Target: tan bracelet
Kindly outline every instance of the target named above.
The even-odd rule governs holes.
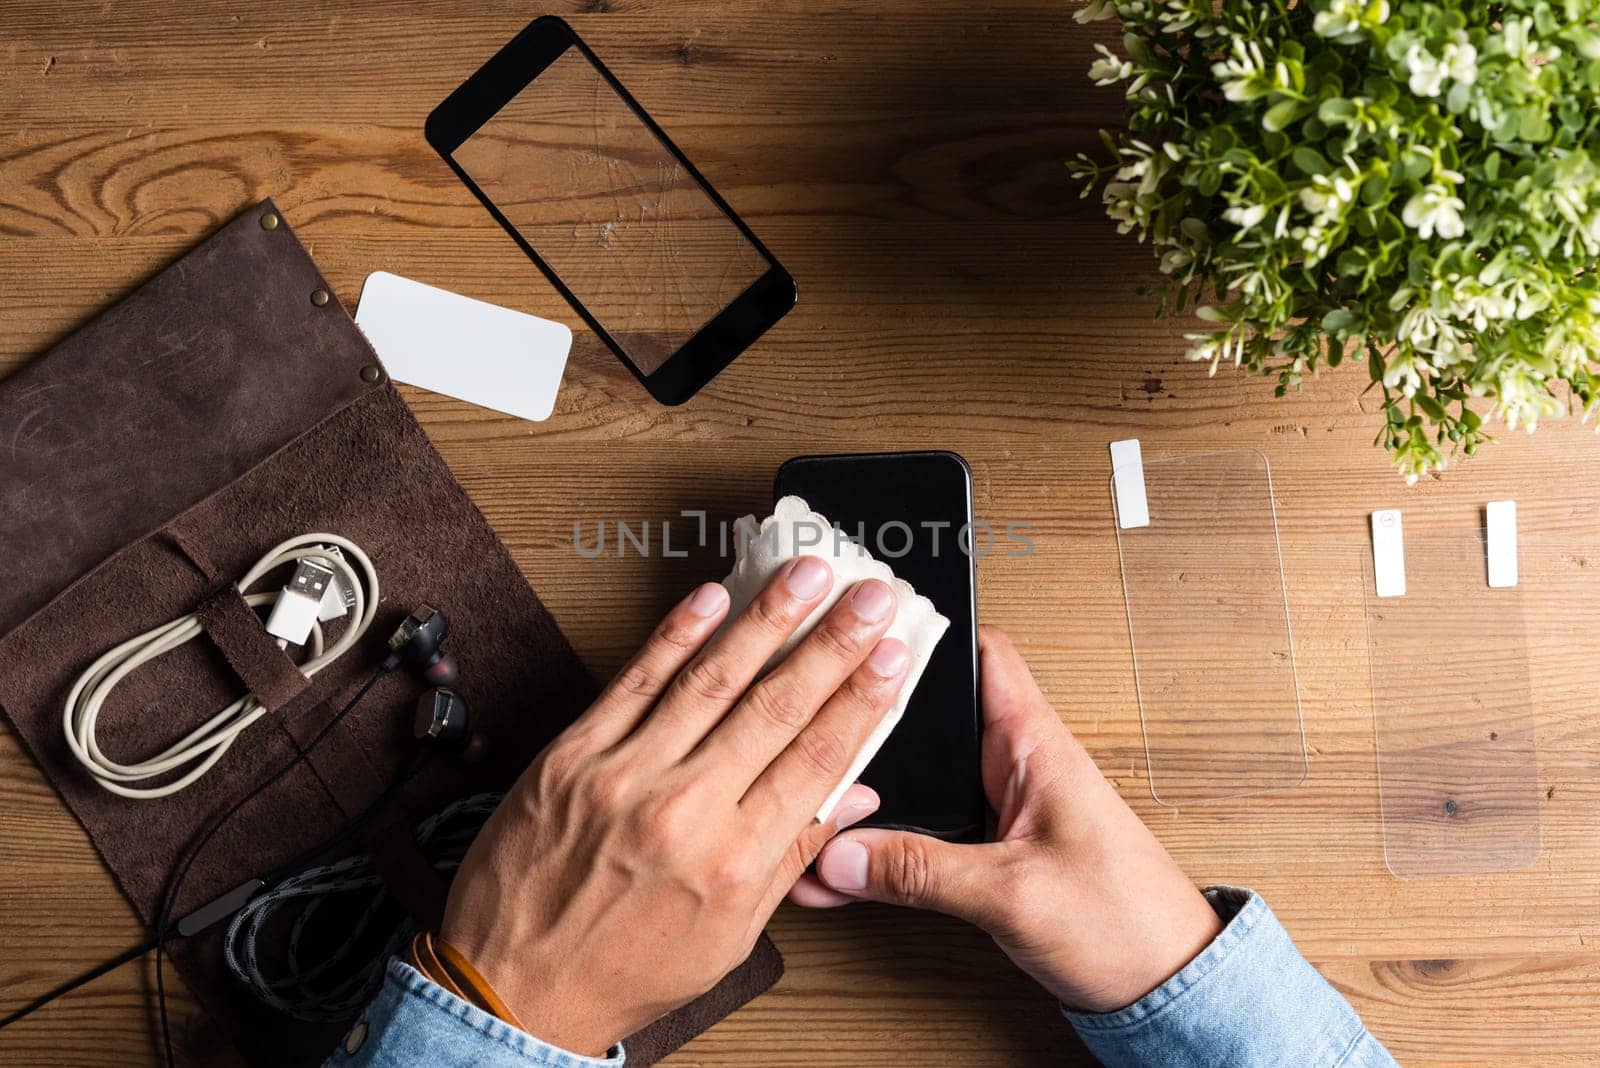
[[[527,1030],[491,985],[461,952],[442,939],[429,932],[419,932],[413,939],[410,948],[412,962],[422,974],[446,990],[519,1030]]]

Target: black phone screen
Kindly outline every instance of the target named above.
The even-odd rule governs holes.
[[[907,706],[906,715],[860,778],[881,795],[881,809],[863,825],[902,827],[952,840],[975,841],[982,837],[986,812],[981,783],[981,721],[978,686],[975,567],[971,479],[967,464],[955,453],[938,451],[801,457],[785,462],[776,477],[776,496],[798,495],[925,596],[951,621]]]

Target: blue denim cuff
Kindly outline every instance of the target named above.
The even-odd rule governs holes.
[[[471,1064],[480,1068],[621,1068],[626,1058],[620,1043],[604,1059],[581,1055],[557,1048],[511,1026],[444,989],[398,958],[390,959],[382,989],[325,1063],[328,1068],[406,1068],[417,1065]]]
[[[1302,957],[1264,900],[1250,890],[1223,886],[1205,892],[1226,926],[1210,945],[1168,981],[1134,1004],[1110,1014],[1064,1012],[1090,1051],[1109,1068],[1138,1065],[1142,1068],[1193,1068],[1197,1066],[1248,1068],[1293,1064],[1305,1068],[1369,1068],[1395,1064],[1342,996]]]

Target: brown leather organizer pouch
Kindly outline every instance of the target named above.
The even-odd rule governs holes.
[[[0,386],[0,706],[147,924],[153,924],[173,865],[213,818],[299,753],[384,656],[383,641],[413,605],[429,602],[446,612],[474,727],[489,741],[486,763],[432,760],[366,828],[363,843],[404,908],[425,927],[438,921],[445,888],[417,850],[408,826],[457,797],[506,788],[546,742],[588,704],[595,687],[559,629],[387,380],[375,355],[270,200],[247,212]],[[176,916],[333,836],[410,765],[410,716],[422,684],[399,669],[384,676],[357,708],[285,776],[229,819],[188,872]],[[127,801],[100,789],[70,755],[62,736],[62,703],[74,679],[102,652],[160,623],[200,609],[207,634],[127,677],[101,712],[99,741],[111,759],[135,759],[165,747],[247,688],[271,695],[271,713],[248,729],[208,774],[186,790],[159,800]],[[316,530],[342,534],[367,550],[381,578],[381,608],[362,644],[309,681],[246,624],[233,581],[283,538]],[[202,1004],[253,1063],[277,1065],[315,1062],[332,1048],[345,1026],[301,1023],[260,1005],[225,969],[221,923],[196,938],[172,942],[169,952]],[[651,1064],[777,981],[782,960],[764,937],[750,958],[708,995],[626,1040],[630,1065]]]

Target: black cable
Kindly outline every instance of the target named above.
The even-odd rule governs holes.
[[[281,879],[353,833],[427,763],[428,752],[422,752],[412,766],[375,797],[337,833],[269,873],[259,876],[203,905],[173,922],[171,914],[189,869],[216,832],[244,806],[295,768],[359,703],[379,680],[399,662],[393,655],[379,665],[344,706],[301,748],[294,758],[248,792],[214,820],[170,878],[154,927],[155,935],[57,986],[0,1019],[0,1030],[11,1025],[66,994],[154,950],[156,954],[156,984],[166,1062],[170,1068],[175,1064],[165,997],[162,947],[169,939],[195,934],[237,911],[261,885]]]
[[[264,884],[281,880],[360,829],[371,816],[426,765],[431,753],[425,749],[410,766],[336,833],[265,875],[257,876],[174,921],[171,916],[186,877],[194,862],[218,831],[248,803],[301,764],[335,726],[354,710],[375,684],[399,663],[399,655],[391,652],[333,717],[284,765],[240,798],[210,824],[169,878],[151,938],[128,949],[48,991],[0,1020],[1,1030],[68,993],[154,950],[157,994],[165,1061],[169,1068],[175,1066],[164,980],[163,947],[171,938],[194,935],[238,911]]]
[[[0,1019],[0,1029],[20,1020],[38,1009],[75,989],[104,975],[129,962],[141,957],[155,947],[159,939],[154,938],[130,948],[117,956],[103,962],[76,977],[61,984],[30,1002],[21,1008]]]
[[[170,878],[157,919],[154,942],[157,997],[165,1059],[168,1068],[175,1068],[176,1063],[173,1051],[164,984],[163,945],[173,930],[172,911],[187,875],[195,860],[214,836],[239,810],[298,766],[338,723],[350,713],[376,683],[395,665],[393,656],[379,665],[344,706],[331,718],[291,760],[249,791],[214,820]],[[335,836],[302,856],[314,856],[353,831],[359,823],[414,774],[414,769],[389,786]],[[298,856],[292,864],[304,863]]]

